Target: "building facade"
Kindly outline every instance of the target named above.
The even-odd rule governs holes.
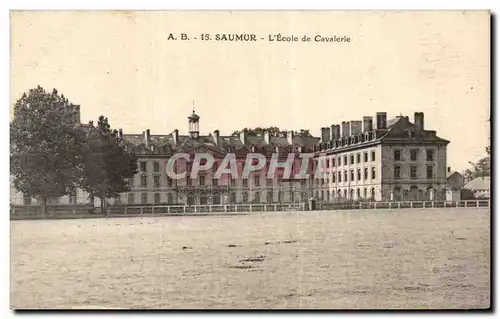
[[[399,116],[388,121],[386,112],[377,112],[375,124],[372,117],[366,115],[362,121],[343,122],[339,125],[321,128],[321,137],[307,137],[295,135],[292,131],[276,137],[268,133],[254,135],[244,131],[237,135],[221,135],[218,130],[206,135],[200,135],[200,117],[194,112],[188,116],[188,135],[180,135],[178,129],[167,135],[152,134],[148,128],[141,134],[125,134],[119,129],[119,134],[124,148],[138,156],[138,173],[129,181],[131,190],[115,200],[110,200],[110,204],[141,205],[182,205],[248,203],[276,203],[306,201],[312,197],[322,202],[441,200],[445,199],[447,182],[446,161],[446,148],[449,141],[439,138],[434,131],[424,129],[424,113],[415,113],[413,122],[406,116]],[[269,177],[267,172],[272,154],[278,154],[280,162],[285,162],[290,154],[297,159],[303,152],[313,156],[308,167],[309,178],[302,179],[285,178],[281,170]],[[258,171],[251,172],[248,178],[240,178],[248,153],[260,153],[268,160],[264,168]],[[214,179],[215,172],[228,152],[236,155],[238,178],[231,178],[226,175]],[[190,175],[194,157],[199,153],[208,153],[214,157],[214,164],[211,170],[200,171],[194,180]],[[177,159],[175,172],[187,172],[184,179],[171,179],[167,174],[167,162],[176,153],[186,153],[190,155],[190,160]],[[80,190],[75,196],[58,199],[52,203],[71,204],[80,204],[89,202],[88,195]],[[11,203],[19,205],[37,202],[18,193],[11,188]],[[300,160],[293,163],[294,173],[300,165]]]
[[[439,138],[434,131],[424,129],[424,113],[415,112],[414,116],[414,123],[410,122],[409,118],[405,116],[399,116],[388,121],[386,112],[378,112],[376,116],[376,124],[374,128],[372,117],[367,116],[361,121],[344,122],[340,125],[333,125],[329,128],[322,128],[322,132],[319,155],[326,161],[327,173],[324,183],[329,186],[328,190],[319,195],[321,199],[332,200],[343,199],[359,201],[368,200],[389,201],[440,200],[445,199],[446,189],[446,148],[449,141]]]

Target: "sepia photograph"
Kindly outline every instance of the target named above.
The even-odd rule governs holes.
[[[491,105],[491,12],[486,10],[400,11],[35,11],[14,10],[10,12],[10,245],[10,309],[15,310],[99,309],[159,310],[271,310],[491,310]]]

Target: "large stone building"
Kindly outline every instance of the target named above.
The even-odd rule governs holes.
[[[372,117],[364,117],[362,121],[343,122],[339,125],[321,128],[321,138],[297,136],[292,132],[277,137],[270,134],[252,135],[244,131],[237,135],[220,135],[218,129],[207,135],[200,135],[200,118],[194,111],[188,118],[188,135],[180,135],[178,129],[167,135],[152,134],[148,128],[141,134],[125,134],[119,130],[125,149],[138,155],[139,173],[130,181],[131,191],[123,194],[111,204],[144,205],[189,204],[263,203],[304,201],[314,196],[317,200],[326,202],[361,201],[439,200],[445,198],[446,188],[446,149],[448,141],[438,137],[434,131],[424,129],[424,113],[415,113],[413,124],[406,115],[387,120],[387,113],[377,112],[375,126]],[[273,154],[279,154],[279,162],[285,162],[288,155],[293,154],[297,157],[302,153],[308,153],[314,156],[308,171],[322,174],[312,174],[306,179],[283,178],[282,171],[268,179],[267,173],[268,163],[262,170],[251,172],[249,178],[229,178],[225,175],[214,179],[214,173],[227,153],[235,153],[240,173],[248,153],[261,153],[269,160]],[[198,153],[210,153],[215,160],[213,169],[200,172],[195,180],[189,177],[193,156]],[[165,171],[169,158],[178,153],[190,153],[190,160],[177,160],[176,169],[189,174],[183,179],[171,179]],[[80,192],[74,197],[65,197],[55,202],[61,203],[83,203],[88,201],[87,194]],[[20,205],[32,202],[11,188],[11,202]]]
[[[180,135],[178,129],[167,135],[156,135],[147,130],[142,134],[122,134],[125,148],[139,155],[139,173],[130,181],[132,189],[129,193],[121,195],[120,202],[130,204],[207,204],[293,202],[308,199],[310,180],[298,180],[284,179],[278,174],[268,180],[266,167],[259,171],[251,172],[248,178],[229,178],[225,176],[215,179],[214,174],[222,160],[229,153],[235,153],[238,166],[238,172],[241,172],[248,153],[261,153],[269,160],[273,154],[279,154],[279,159],[285,161],[289,153],[313,153],[320,138],[295,136],[293,132],[288,132],[286,136],[272,136],[268,133],[256,136],[243,131],[238,135],[222,136],[217,130],[207,135],[200,135],[199,125],[200,117],[193,112],[188,118],[189,130],[189,135]],[[192,165],[192,161],[177,160],[177,167],[181,172],[185,171],[189,174],[183,179],[171,179],[166,172],[166,165],[170,157],[177,153],[188,153],[193,158],[195,153],[210,153],[214,158],[214,165],[211,170],[200,172],[196,179],[192,179],[189,175]]]

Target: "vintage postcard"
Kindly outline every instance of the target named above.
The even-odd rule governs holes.
[[[490,11],[11,11],[10,226],[10,306],[19,309],[489,309],[491,285],[490,216]]]

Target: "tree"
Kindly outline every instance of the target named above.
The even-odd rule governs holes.
[[[486,152],[487,156],[481,159],[476,163],[468,162],[473,166],[472,169],[466,169],[464,173],[464,177],[466,182],[468,182],[474,179],[474,178],[481,177],[490,176],[490,146],[486,147]]]
[[[82,160],[80,152],[85,140],[85,135],[79,126],[79,106],[71,103],[63,95],[59,95],[55,88],[51,94],[47,92],[39,85],[37,88],[29,90],[28,94],[24,93],[14,106],[14,118],[10,125],[10,154],[11,174],[14,178],[13,183],[16,189],[26,195],[40,200],[43,216],[46,212],[47,200],[75,193],[78,177],[82,167]]]
[[[278,127],[272,126],[273,127],[264,128],[260,127],[252,128],[245,128],[241,130],[237,130],[233,132],[233,135],[238,135],[242,131],[247,133],[248,135],[253,136],[257,136],[263,134],[267,132],[272,136],[286,135],[288,131],[284,130],[280,130]],[[301,129],[298,131],[294,131],[294,135],[296,136],[305,137],[312,137],[312,136],[309,131],[310,130]]]
[[[137,172],[137,158],[132,154],[125,151],[121,144],[121,141],[116,130],[112,130],[106,117],[100,116],[96,127],[90,121],[87,136],[87,142],[84,151],[84,168],[82,176],[80,180],[80,187],[86,191],[93,197],[97,197],[101,199],[101,209],[104,209],[107,198],[117,198],[119,194],[130,190],[128,179],[133,177]]]

